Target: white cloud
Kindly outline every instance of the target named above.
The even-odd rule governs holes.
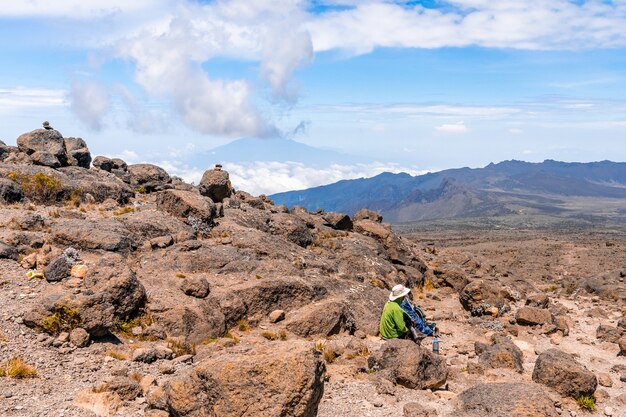
[[[29,107],[59,107],[65,105],[67,92],[63,90],[38,88],[17,87],[6,89],[0,88],[0,109],[24,108]]]
[[[352,104],[325,106],[315,106],[310,109],[314,111],[329,112],[346,112],[366,114],[374,114],[397,115],[409,117],[436,116],[441,116],[445,117],[450,116],[480,118],[489,118],[508,117],[522,112],[522,109],[506,106],[484,106],[454,105],[439,103],[407,103],[385,104],[359,103],[352,103]]]
[[[514,135],[519,135],[523,133],[523,130],[518,128],[510,128],[508,132]]]
[[[455,134],[463,134],[465,133],[469,130],[463,122],[457,122],[459,123],[451,124],[443,124],[439,126],[435,127],[436,132]]]
[[[580,3],[566,0],[544,0],[540,2],[530,2],[523,0],[454,0],[441,3],[442,9],[429,9],[419,5],[411,6],[389,2],[362,2],[352,9],[330,12],[312,18],[307,27],[311,32],[315,51],[345,49],[357,54],[367,53],[378,47],[433,48],[476,45],[486,47],[529,49],[572,49],[626,46],[626,5],[623,1],[615,2],[606,2],[591,0]]]
[[[110,108],[110,99],[109,94],[105,87],[94,81],[89,81],[83,82],[75,80],[72,84],[71,90],[69,95],[70,105],[71,109],[79,119],[92,129],[97,130],[102,129],[102,120]]]
[[[166,0],[108,0],[104,2],[100,0],[24,0],[20,1],[10,0],[0,0],[0,16],[11,17],[35,17],[39,16],[69,18],[79,18],[77,19],[100,17],[113,14],[132,13],[150,9],[166,3]]]

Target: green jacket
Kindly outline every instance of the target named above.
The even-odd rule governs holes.
[[[396,300],[387,302],[384,307],[380,321],[380,325],[379,330],[382,337],[389,339],[403,337],[408,331],[405,320],[409,316],[401,309],[400,304],[403,298]]]

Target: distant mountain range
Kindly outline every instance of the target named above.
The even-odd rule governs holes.
[[[569,163],[547,160],[541,163],[531,163],[513,160],[474,169],[467,168],[453,169],[417,176],[405,174],[383,173],[374,177],[340,181],[336,183],[300,191],[293,191],[271,195],[272,199],[277,203],[290,206],[301,205],[311,210],[321,208],[328,211],[337,211],[352,214],[362,206],[380,212],[388,222],[397,223],[424,220],[528,214],[544,214],[558,216],[626,216],[626,164],[607,161],[587,163]]]

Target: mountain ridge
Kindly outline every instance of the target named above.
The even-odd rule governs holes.
[[[301,205],[307,208],[353,213],[361,206],[380,212],[388,220],[394,223],[436,219],[473,217],[514,214],[523,211],[568,215],[577,212],[571,206],[579,199],[598,199],[598,205],[591,211],[602,211],[602,200],[606,199],[626,202],[626,163],[609,161],[586,162],[567,162],[548,160],[538,163],[515,160],[507,160],[480,168],[461,167],[415,176],[385,172],[373,177],[342,181],[309,189],[275,194],[271,196],[276,202],[288,206]]]

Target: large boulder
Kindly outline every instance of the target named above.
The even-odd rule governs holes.
[[[510,368],[522,373],[523,371],[523,359],[521,350],[515,345],[509,337],[499,336],[497,335],[493,337],[491,346],[477,341],[475,344],[475,352],[479,357],[479,361],[485,368]]]
[[[436,268],[433,272],[436,280],[436,284],[440,286],[447,286],[452,288],[459,293],[469,282],[467,277],[465,273],[459,268],[442,267],[444,268]]]
[[[15,182],[5,178],[0,178],[0,203],[14,203],[22,201],[24,198],[24,192],[20,186]]]
[[[167,184],[171,182],[171,178],[164,169],[152,164],[135,164],[128,166],[129,184],[136,190],[141,190],[147,192],[151,192],[163,190],[166,188]]]
[[[61,134],[57,130],[39,129],[20,135],[17,140],[18,149],[30,156],[33,162],[38,165],[43,165],[55,168],[67,165],[67,159],[64,140]]]
[[[459,300],[465,310],[469,311],[473,316],[479,316],[487,313],[490,308],[494,307],[501,311],[507,307],[506,300],[504,296],[504,290],[496,283],[480,279],[471,282],[464,287],[459,295]]]
[[[76,166],[84,168],[89,169],[91,164],[91,155],[86,143],[82,138],[69,137],[64,139],[64,143],[66,151],[67,159],[69,165]]]
[[[161,210],[165,211],[175,216],[186,219],[191,216],[204,221],[211,221],[216,215],[216,208],[214,203],[209,199],[193,191],[173,190],[167,190],[158,193],[156,199],[157,207]]]
[[[232,195],[234,191],[230,181],[228,172],[222,170],[217,168],[205,171],[199,185],[199,190],[201,194],[210,198],[215,202],[221,202]]]
[[[618,343],[618,341],[622,336],[625,332],[623,328],[617,326],[615,327],[607,325],[599,325],[596,331],[596,337],[602,341],[612,343]]]
[[[147,394],[149,408],[164,410],[175,416],[235,416],[246,417],[269,416],[286,416],[313,417],[317,415],[318,406],[323,394],[325,366],[318,353],[311,348],[310,344],[290,341],[291,342],[275,342],[268,346],[249,349],[244,353],[237,351],[220,353],[201,362],[185,374],[168,380]]]
[[[303,337],[317,336],[320,337],[327,337],[345,331],[353,334],[355,327],[355,322],[353,317],[346,304],[342,301],[330,300],[325,300],[322,302],[313,304],[298,312],[293,319],[286,324],[287,329],[293,333]]]
[[[444,385],[448,376],[448,369],[444,358],[420,347],[411,340],[391,339],[384,344],[379,351],[372,354],[368,359],[369,368],[375,370],[379,376],[397,384],[413,389],[434,389]]]
[[[530,326],[547,324],[552,322],[552,316],[549,310],[542,308],[527,306],[525,306],[518,309],[515,315],[516,322],[521,325],[528,325]]]
[[[102,156],[97,156],[93,161],[93,165],[96,169],[108,172],[114,175],[118,178],[126,183],[130,183],[130,177],[128,173],[128,166],[126,162],[118,158],[109,158]]]
[[[595,392],[597,385],[597,380],[596,376],[582,365],[576,361],[572,355],[557,349],[549,349],[539,355],[536,361],[534,370],[532,376],[533,381],[540,383],[553,388],[563,396],[570,396],[576,398],[583,395],[591,395]]]
[[[460,417],[512,417],[559,417],[554,401],[550,399],[541,386],[530,383],[492,383],[476,385],[460,393],[455,399],[456,407],[452,415]]]
[[[108,254],[100,258],[95,265],[90,265],[89,270],[83,281],[83,285],[80,291],[65,293],[62,289],[57,293],[51,295],[47,301],[37,306],[24,316],[24,323],[30,327],[47,328],[53,319],[61,326],[81,327],[93,337],[102,337],[115,328],[116,323],[130,319],[144,306],[146,298],[145,289],[128,266],[124,258],[114,254]],[[72,328],[62,328],[62,330],[68,331]]]

